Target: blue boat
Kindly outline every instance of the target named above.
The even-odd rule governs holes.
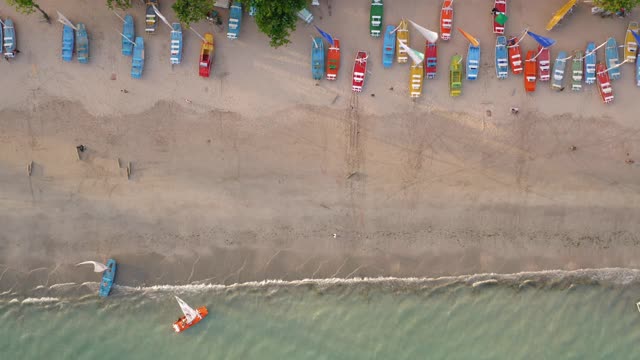
[[[498,79],[506,79],[508,76],[508,66],[509,62],[508,58],[507,39],[505,36],[498,36],[496,40],[495,59],[496,74]]]
[[[4,37],[2,37],[2,31],[0,31],[0,43],[3,39],[4,57],[11,58],[15,57],[16,51],[16,35],[13,22],[11,19],[7,18],[4,23]]]
[[[240,2],[234,1],[231,7],[229,20],[228,24],[228,28],[227,37],[230,39],[237,39],[239,36],[241,26],[242,18],[242,6]]]
[[[124,20],[122,42],[122,55],[129,56],[133,55],[133,42],[135,38],[135,34],[134,21],[132,15],[125,15]]]
[[[640,57],[637,57],[636,60],[636,84],[639,88],[640,86]]]
[[[62,60],[68,62],[72,60],[74,48],[75,41],[74,40],[74,29],[67,25],[63,26],[62,50]]]
[[[585,84],[594,84],[596,81],[596,46],[594,42],[590,42],[587,44],[584,62],[584,68]]]
[[[613,68],[619,64],[619,51],[618,46],[616,40],[611,36],[606,43],[605,50],[606,64],[609,74],[610,80],[616,80],[621,78],[621,71],[619,67]]]
[[[325,52],[322,37],[314,37],[312,44],[312,75],[314,80],[320,80],[324,77],[325,69]]]
[[[117,268],[115,259],[109,259],[106,264],[108,269],[103,272],[102,280],[100,284],[99,291],[99,297],[107,297],[109,294],[114,283]]]
[[[557,56],[553,68],[553,72],[551,84],[551,88],[554,90],[558,90],[560,91],[564,88],[563,84],[566,67],[566,64],[568,56],[565,51],[560,51]]]
[[[388,25],[385,32],[383,46],[383,51],[382,62],[384,68],[389,68],[392,66],[395,53],[396,38],[395,27],[392,25]]]
[[[77,58],[79,62],[85,64],[89,62],[89,41],[88,36],[85,25],[82,23],[78,23],[77,27],[76,38],[76,46]]]
[[[467,80],[476,80],[479,74],[480,58],[480,46],[474,46],[473,44],[469,44],[468,54],[467,59],[466,66]]]
[[[142,37],[136,37],[132,61],[131,77],[135,79],[141,79],[144,67],[144,41]]]
[[[182,29],[180,23],[172,23],[171,39],[170,50],[170,64],[180,64],[182,56],[183,44]]]

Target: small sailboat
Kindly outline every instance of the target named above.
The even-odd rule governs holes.
[[[440,16],[440,36],[442,40],[450,40],[453,26],[453,0],[444,0],[443,3]]]
[[[460,96],[462,92],[462,60],[463,60],[461,55],[456,54],[452,56],[450,66],[450,79],[449,83],[450,87],[450,96],[455,97]]]
[[[563,89],[563,84],[564,76],[566,68],[566,64],[568,56],[565,51],[560,51],[558,54],[553,67],[553,79],[551,83],[551,89],[559,91]]]
[[[82,22],[77,24],[76,39],[76,49],[78,62],[85,64],[89,62],[89,41],[87,31],[85,26]]]
[[[407,21],[403,18],[400,22],[396,31],[397,35],[396,36],[396,55],[398,63],[406,63],[408,60],[408,55],[404,48],[400,45],[403,44],[408,47],[409,43],[409,33]]]
[[[136,37],[135,42],[132,60],[131,78],[135,79],[141,79],[144,67],[144,41],[142,37]]]
[[[339,71],[340,65],[340,43],[339,39],[333,39],[333,45],[330,45],[328,51],[326,68],[327,66],[327,80],[336,80]]]
[[[171,23],[172,30],[171,31],[170,54],[170,62],[172,65],[181,63],[182,54],[183,46],[183,37],[181,25],[180,23]]]
[[[312,76],[314,80],[320,80],[324,77],[325,67],[325,56],[324,45],[322,37],[316,37],[312,39],[311,69],[312,71]]]
[[[16,38],[16,34],[13,21],[8,18],[4,22],[3,31],[4,29],[4,38],[1,30],[0,32],[0,42],[1,44],[3,39],[4,56],[8,58],[14,58],[17,51],[16,45],[17,43]]]
[[[363,88],[366,75],[367,67],[367,63],[368,55],[366,51],[358,51],[354,64],[353,72],[352,77],[352,92],[361,92]]]
[[[620,67],[616,67],[619,63],[619,55],[618,46],[616,40],[611,36],[607,41],[605,50],[606,64],[607,68],[611,70],[608,71],[608,77],[612,80],[617,80],[621,78],[621,72]]]
[[[199,76],[204,77],[209,77],[211,72],[212,60],[214,53],[214,38],[212,33],[204,33],[204,40],[201,46],[199,66]]]
[[[70,62],[72,60],[73,56],[75,41],[74,34],[74,30],[71,26],[65,25],[63,26],[62,49],[62,60],[66,62]]]
[[[373,37],[378,37],[381,35],[382,27],[383,12],[384,12],[383,0],[371,0],[370,17],[370,35]]]
[[[469,41],[468,53],[466,65],[466,72],[467,80],[476,80],[479,74],[480,58],[480,44],[478,40],[470,34],[459,28],[458,27],[459,32]]]
[[[575,50],[573,54],[572,65],[572,88],[571,86],[572,91],[579,91],[582,89],[583,69],[583,59],[584,55],[583,52],[579,50]]]
[[[594,84],[596,81],[596,46],[594,42],[588,42],[586,49],[585,57],[584,62],[584,68],[585,84]]]
[[[389,68],[392,66],[395,54],[396,48],[395,50],[396,44],[396,37],[395,28],[393,25],[389,25],[386,27],[383,44],[382,61],[384,68]]]
[[[624,56],[627,61],[633,62],[636,60],[638,44],[637,45],[636,39],[633,32],[639,32],[639,26],[637,22],[630,22],[627,29],[625,39]]]
[[[425,54],[424,69],[425,75],[427,79],[435,79],[436,75],[437,65],[437,46],[435,42],[431,42],[427,41],[426,43]]]
[[[494,0],[494,7],[497,11],[493,14],[492,18],[493,28],[493,34],[503,35],[505,31],[504,21],[506,21],[507,4],[507,0]]]
[[[94,269],[92,270],[99,273],[102,272],[103,274],[99,289],[99,296],[104,297],[108,296],[110,292],[114,282],[117,268],[116,267],[116,261],[113,259],[109,259],[106,265],[99,262],[93,261],[86,261],[76,264],[76,266],[83,265],[93,265]]]
[[[403,48],[411,58],[413,62],[410,68],[409,89],[409,93],[411,98],[416,98],[422,96],[422,90],[424,78],[424,69],[422,63],[424,60],[424,54],[409,47],[404,44],[400,44]]]
[[[232,4],[229,17],[228,26],[227,38],[232,39],[238,39],[241,27],[242,17],[243,13],[242,8],[242,4],[238,1],[234,1]]]
[[[508,41],[508,50],[511,69],[514,75],[520,74],[523,70],[522,58],[520,46],[516,37],[510,37]]]
[[[549,81],[551,76],[550,77],[551,69],[550,56],[550,52],[549,48],[538,45],[538,52],[539,54],[537,58],[538,65],[539,69],[538,68],[539,81]]]
[[[158,0],[146,0],[146,7],[145,28],[145,32],[149,34],[155,33],[157,26],[157,15],[154,9],[154,6],[159,9],[159,5]]]
[[[537,69],[536,52],[530,49],[527,53],[524,68],[524,86],[526,92],[534,92],[536,88],[536,82],[537,78],[536,75]]]
[[[175,295],[175,297],[184,315],[180,317],[177,321],[173,323],[173,328],[176,333],[179,333],[187,329],[200,322],[204,318],[208,315],[208,309],[205,307],[199,307],[197,310],[192,308],[185,302],[181,299]]]
[[[606,65],[602,63],[598,63],[596,66],[596,74],[599,91],[602,101],[606,104],[611,103],[614,98],[613,90],[610,81],[609,71],[607,71]]]
[[[132,15],[127,14],[124,18],[122,42],[122,55],[129,56],[133,55],[133,49],[135,37],[134,22]]]
[[[507,79],[508,75],[509,66],[507,44],[507,40],[505,36],[497,36],[496,41],[495,60],[496,74],[498,79]]]

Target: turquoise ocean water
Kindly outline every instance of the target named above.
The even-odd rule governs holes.
[[[227,286],[212,285],[158,286],[145,288],[117,287],[108,299],[97,299],[97,283],[61,284],[33,290],[33,296],[27,297],[6,292],[0,295],[0,359],[385,359],[640,359],[640,314],[635,306],[640,297],[640,272],[636,270],[605,269],[570,272],[548,272],[501,275],[490,274],[433,279],[338,279],[285,282],[274,281]],[[178,295],[194,307],[206,305],[211,313],[201,323],[181,334],[172,333],[171,324],[181,314],[173,295]]]

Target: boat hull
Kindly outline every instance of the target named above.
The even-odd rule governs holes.
[[[506,16],[507,9],[507,5],[506,0],[495,0],[494,3],[494,7],[497,11],[492,17],[493,29],[493,33],[496,34],[503,35],[505,31],[505,27],[504,25],[497,22],[496,21],[497,17],[501,14]]]
[[[619,58],[619,52],[617,43],[615,39],[611,37],[607,41],[605,48],[606,67],[611,70],[608,71],[610,80],[617,80],[621,78],[621,71],[619,67],[615,67],[620,63]]]
[[[234,1],[231,7],[229,19],[228,24],[227,38],[232,39],[238,39],[241,27],[243,13],[242,9],[242,5],[239,1]]]
[[[631,22],[628,26],[625,39],[625,43],[624,54],[625,60],[632,62],[635,62],[637,55],[638,43],[637,45],[636,40],[632,32],[639,32],[639,27],[637,22]]]
[[[187,323],[185,315],[181,317],[175,322],[174,322],[172,327],[175,332],[178,333],[182,332],[195,325],[201,321],[208,316],[208,309],[205,307],[201,307],[196,309],[196,310],[200,316],[199,317],[195,317],[191,323]]]
[[[496,75],[498,79],[505,79],[508,77],[509,65],[507,45],[507,40],[505,36],[498,36],[496,40],[495,61]]]
[[[539,54],[537,58],[538,68],[538,75],[540,81],[549,81],[551,77],[551,67],[550,58],[551,60],[550,50],[539,45],[537,50]]]
[[[123,30],[122,43],[122,55],[129,56],[133,55],[133,50],[134,44],[130,41],[134,41],[135,39],[134,21],[132,15],[126,15],[124,18]]]
[[[212,33],[205,33],[204,37],[205,41],[202,43],[201,48],[199,66],[199,76],[207,78],[210,76],[212,64],[212,60],[214,55],[214,38]]]
[[[372,0],[370,10],[370,35],[373,37],[380,37],[381,33],[383,25],[382,25],[384,9],[383,0]]]
[[[340,55],[341,57],[340,48],[340,44],[339,39],[334,39],[333,38],[334,42],[333,46],[330,46],[327,55],[327,61],[326,65],[327,73],[327,80],[336,80],[339,71],[340,65]]]
[[[611,85],[610,77],[608,71],[606,71],[607,67],[602,63],[598,63],[596,66],[596,74],[597,82],[601,99],[602,99],[603,103],[607,104],[612,102],[614,98],[613,89]]]
[[[455,97],[460,96],[462,93],[462,57],[457,54],[452,56],[450,66],[449,75],[450,79],[449,83],[450,91],[450,96]]]
[[[396,32],[396,47],[395,45],[397,62],[400,63],[404,63],[408,62],[408,55],[405,49],[403,49],[400,45],[402,42],[405,46],[409,46],[409,35],[408,22],[403,19],[399,24],[398,29]]]
[[[551,89],[560,91],[564,89],[563,84],[566,67],[567,58],[568,56],[566,52],[560,51],[558,54],[556,59],[554,63],[553,72],[553,77],[551,83]]]
[[[156,32],[158,21],[158,17],[153,8],[153,4],[158,8],[159,8],[158,0],[147,0],[146,3],[145,31],[148,34],[153,34]]]
[[[585,84],[594,84],[596,81],[596,48],[595,43],[589,42],[587,45],[585,54],[584,65],[584,72]]]
[[[533,92],[536,90],[537,70],[537,62],[535,58],[536,52],[532,50],[527,52],[526,59],[524,63],[524,87],[526,92]]]
[[[66,62],[70,62],[73,57],[74,48],[75,44],[75,37],[73,28],[67,25],[63,26],[62,50],[62,60]]]
[[[109,268],[103,272],[103,274],[99,289],[99,297],[107,297],[110,293],[115,280],[117,269],[117,265],[115,259],[109,259],[105,265]]]
[[[3,40],[4,56],[8,58],[12,58],[15,57],[16,51],[16,34],[13,21],[11,19],[7,18],[3,27],[4,32],[4,36],[2,35],[2,31],[0,31],[0,37]]]
[[[558,10],[554,14],[551,19],[546,26],[546,31],[550,31],[559,23],[569,14],[573,12],[574,7],[576,6],[577,0],[569,0]]]
[[[474,46],[470,44],[468,50],[468,54],[466,64],[466,75],[467,80],[476,80],[479,74],[480,58],[480,46]]]
[[[79,23],[77,26],[78,29],[76,33],[76,49],[78,62],[85,64],[89,62],[89,41],[88,36],[85,25],[83,23]]]
[[[580,91],[582,88],[582,82],[584,73],[583,70],[583,59],[584,55],[582,51],[576,50],[573,55],[572,64],[572,77],[571,81],[572,87],[571,86],[572,91]]]
[[[368,54],[364,51],[358,51],[354,64],[353,72],[352,77],[352,92],[361,92],[364,86],[364,82],[366,77],[367,62]]]
[[[432,43],[426,40],[425,50],[425,54],[424,67],[425,77],[428,79],[435,79],[437,70],[437,47],[436,43]]]
[[[424,70],[422,64],[417,64],[419,65],[412,64],[410,68],[409,92],[411,98],[417,98],[421,96],[422,92],[424,77]]]
[[[312,76],[314,80],[320,80],[324,77],[325,73],[325,58],[324,43],[321,37],[316,37],[312,39],[311,69],[312,71]]]
[[[395,28],[393,25],[389,25],[386,27],[385,34],[383,44],[382,58],[383,68],[389,68],[392,66],[395,54],[396,48],[396,37]]]
[[[443,3],[440,16],[440,35],[441,39],[446,41],[450,39],[452,31],[453,26],[453,0],[444,0]]]
[[[183,37],[181,25],[180,23],[172,23],[171,39],[170,46],[170,62],[173,66],[181,63],[183,47]]]
[[[135,42],[132,61],[131,77],[134,79],[139,79],[142,77],[144,66],[144,41],[142,37],[136,37]]]
[[[511,37],[508,42],[508,50],[510,66],[513,74],[517,75],[523,72],[523,66],[521,50],[520,46],[517,42],[517,38]]]

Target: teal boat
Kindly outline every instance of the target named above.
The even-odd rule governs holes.
[[[89,62],[89,41],[88,36],[85,25],[82,23],[78,23],[77,27],[76,36],[76,49],[78,62],[85,64]]]
[[[228,23],[228,28],[227,37],[230,39],[238,39],[241,27],[243,11],[242,10],[242,5],[239,1],[234,1],[231,7],[229,20]]]
[[[467,60],[466,64],[467,80],[476,80],[479,74],[480,58],[480,46],[474,46],[473,44],[469,44]]]
[[[99,297],[106,297],[109,295],[115,280],[116,272],[117,268],[116,267],[116,261],[113,259],[109,259],[106,264],[107,268],[103,273],[102,280],[100,284],[99,291]]]
[[[2,32],[0,29],[0,40],[4,39],[4,56],[7,58],[14,58],[17,51],[16,48],[16,39],[14,25],[11,19],[7,18],[4,22],[4,37],[2,37]]]
[[[67,25],[63,25],[62,52],[62,60],[66,62],[70,62],[73,56],[75,40],[74,42],[74,29]]]
[[[314,37],[312,43],[312,75],[314,80],[320,80],[324,77],[325,69],[325,52],[322,37]]]
[[[141,79],[144,67],[144,41],[142,37],[136,37],[132,61],[131,77],[135,79]]]
[[[585,84],[594,84],[596,81],[596,47],[594,42],[590,42],[587,44],[584,62],[584,70]]]
[[[618,46],[616,41],[612,36],[607,40],[605,48],[606,66],[608,70],[609,74],[610,80],[617,80],[621,78],[621,72],[620,67],[616,67],[619,63],[619,51]]]
[[[508,76],[508,66],[509,62],[508,57],[507,42],[507,38],[504,36],[498,36],[496,40],[495,59],[496,74],[498,79],[506,79]]]
[[[383,51],[382,62],[384,68],[389,68],[392,66],[395,53],[396,39],[395,27],[392,25],[387,25],[384,37],[383,46]]]
[[[135,32],[134,21],[132,16],[127,14],[124,18],[123,32],[122,41],[122,55],[129,56],[133,55],[133,49],[135,37]]]
[[[183,46],[183,37],[181,25],[180,23],[172,23],[171,39],[170,48],[170,62],[172,65],[181,63],[182,54]]]
[[[560,91],[564,88],[563,84],[565,75],[566,65],[567,60],[568,56],[565,51],[560,51],[557,56],[554,63],[553,70],[553,77],[551,83],[551,89]]]

